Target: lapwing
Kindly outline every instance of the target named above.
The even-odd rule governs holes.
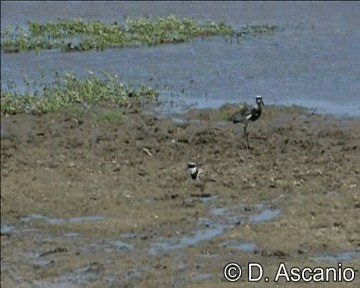
[[[205,189],[207,182],[216,182],[216,179],[213,178],[209,176],[207,172],[204,171],[204,170],[197,167],[196,163],[192,162],[188,162],[187,165],[187,171],[190,176],[192,182],[194,186],[199,188],[201,192],[198,197],[202,198],[203,197],[203,193]]]
[[[247,125],[251,122],[253,122],[260,118],[262,111],[262,107],[264,104],[263,99],[262,101],[262,96],[256,96],[256,103],[257,105],[251,108],[246,105],[245,105],[237,112],[230,117],[230,121],[231,121],[235,124],[239,123],[243,123],[244,125],[244,135],[247,145],[247,149],[251,148],[249,145],[247,129]]]

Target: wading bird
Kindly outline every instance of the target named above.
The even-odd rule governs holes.
[[[261,115],[262,111],[262,107],[264,104],[263,99],[262,101],[262,96],[256,96],[256,102],[257,106],[250,108],[246,105],[243,107],[237,112],[230,117],[230,121],[231,121],[235,124],[239,123],[243,123],[244,125],[244,136],[246,141],[247,147],[247,149],[250,149],[248,138],[247,127],[248,124],[257,120]]]
[[[216,182],[216,180],[208,175],[203,169],[199,169],[195,163],[193,162],[188,162],[187,165],[187,171],[190,176],[192,181],[194,185],[200,189],[201,193],[199,196],[201,198],[203,197],[203,193],[207,182]]]

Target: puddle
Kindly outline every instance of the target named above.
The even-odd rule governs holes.
[[[29,214],[29,215],[25,217],[21,217],[20,220],[22,222],[30,222],[32,220],[44,220],[49,219],[46,216],[37,214]]]
[[[215,258],[219,257],[219,254],[202,254],[200,255],[199,256],[199,257],[206,258]]]
[[[132,270],[129,270],[125,272],[125,276],[126,280],[128,280],[133,278],[137,278],[141,276],[141,272],[135,269],[130,269]]]
[[[325,196],[327,197],[338,196],[339,196],[339,193],[334,191],[329,191],[331,192],[326,192]]]
[[[151,244],[149,254],[153,256],[162,251],[171,251],[195,245],[203,241],[208,241],[240,224],[244,222],[247,223],[258,224],[265,221],[269,221],[274,219],[281,214],[279,209],[268,209],[265,205],[259,204],[250,206],[248,205],[239,204],[231,207],[219,208],[214,208],[210,210],[210,214],[208,218],[200,218],[198,221],[198,225],[206,228],[202,228],[185,236],[166,239],[161,238]],[[238,249],[244,251],[253,251],[258,247],[253,243],[236,243],[232,243],[235,249]]]
[[[213,276],[210,274],[201,273],[199,274],[195,275],[197,276],[192,277],[192,280],[199,281],[201,281],[209,279],[209,278]]]
[[[128,243],[127,242],[115,239],[102,239],[98,241],[90,243],[82,243],[81,245],[77,245],[76,248],[77,252],[78,252],[85,255],[93,255],[96,253],[100,253],[102,254],[107,253],[111,254],[112,253],[116,253],[120,252],[131,253],[135,250],[135,245]]]
[[[103,264],[95,262],[88,265],[84,267],[79,268],[73,271],[66,273],[59,277],[57,277],[47,281],[46,280],[42,280],[34,282],[34,287],[43,288],[58,288],[62,287],[71,288],[84,287],[88,287],[90,283],[95,281],[99,279],[99,275],[102,274],[104,269]],[[106,280],[107,283],[112,284],[116,284],[117,277],[113,276],[105,276],[101,278]]]
[[[76,223],[88,221],[95,221],[102,220],[108,217],[99,215],[94,215],[79,217],[75,217],[67,219],[59,218],[51,218],[45,215],[35,214],[30,214],[30,215],[20,218],[21,222],[25,222],[26,223],[35,220],[40,220],[45,221],[52,224],[59,224],[72,223]]]
[[[17,283],[23,283],[24,279],[20,272],[19,271],[18,267],[15,265],[14,265],[13,261],[9,260],[10,261],[5,261],[2,256],[1,259],[1,281],[2,281],[8,277],[10,277]]]
[[[158,252],[163,251],[169,251],[195,245],[202,241],[209,240],[223,233],[226,228],[219,226],[212,228],[198,231],[191,233],[191,235],[184,236],[180,238],[176,239],[165,239],[161,238],[158,242],[152,243],[149,254],[153,256],[157,254]]]
[[[144,202],[146,204],[153,204],[157,202],[157,200],[153,198],[147,198],[149,199],[145,199]]]
[[[108,240],[103,242],[104,245],[112,247],[118,250],[134,250],[134,245],[126,243],[122,241],[118,240]],[[114,249],[112,249],[107,248],[111,251]]]
[[[54,260],[51,260],[45,257],[40,257],[40,254],[36,253],[29,252],[31,253],[24,253],[24,256],[28,263],[35,266],[44,267],[52,263],[54,263]]]
[[[96,215],[91,215],[93,216],[89,216],[79,217],[71,218],[68,220],[70,223],[74,223],[88,221],[95,221],[102,220],[106,218],[106,216]]]
[[[53,260],[40,258],[38,259],[34,259],[29,261],[32,265],[42,267],[44,267],[54,262]]]
[[[136,234],[131,232],[132,233],[124,233],[120,235],[121,238],[125,238],[129,239],[137,237],[136,236]]]
[[[25,229],[21,229],[21,231],[27,233],[32,233],[30,232],[34,233],[39,231],[39,229],[31,228],[23,228]]]
[[[275,218],[279,215],[280,215],[280,210],[276,210],[266,209],[258,214],[252,215],[249,220],[250,220],[251,223],[258,224],[262,222],[269,221]]]
[[[5,225],[1,225],[1,234],[10,234],[17,233],[17,229],[13,226],[12,225],[8,225],[4,224]]]
[[[80,236],[80,234],[79,233],[71,232],[69,233],[65,233],[64,236],[68,238],[76,238]]]
[[[215,200],[220,196],[217,195],[213,195],[215,196],[203,197],[201,199],[204,204],[205,203]]]
[[[247,252],[253,252],[258,248],[256,244],[251,242],[243,242],[233,240],[220,244],[221,247],[226,247],[233,248],[240,251]]]
[[[274,219],[281,214],[279,209],[273,209],[265,208],[264,205],[258,204],[259,205],[248,206],[241,204],[231,207],[217,208],[213,208],[211,211],[212,214],[227,220],[226,222],[233,224],[240,224],[244,222],[249,222],[253,224],[258,224],[262,222],[269,221]]]
[[[175,118],[173,117],[171,118],[173,122],[178,124],[182,124],[187,122],[187,120],[182,118]]]
[[[348,251],[350,252],[345,252],[333,253],[325,254],[310,258],[313,260],[318,261],[332,262],[336,263],[341,262],[345,262],[353,260],[355,258],[360,258],[360,251]]]
[[[53,280],[52,285],[57,284],[59,284],[59,286],[50,286],[53,287],[79,287],[79,285],[88,285],[90,281],[91,282],[94,281],[99,278],[98,277],[96,270],[97,270],[91,263],[90,265],[82,268],[77,269],[72,272],[66,274]],[[44,285],[38,287],[50,287],[49,283],[41,283]]]
[[[148,253],[153,256],[163,252],[179,250],[188,247],[197,245],[202,242],[209,241],[231,229],[238,225],[245,223],[258,224],[265,221],[269,221],[280,215],[280,210],[270,209],[268,205],[263,204],[249,205],[240,204],[229,207],[211,208],[205,218],[199,218],[197,224],[197,230],[180,236],[154,239],[149,248]],[[119,239],[103,239],[89,246],[85,245],[80,250],[85,249],[87,253],[92,253],[99,250],[109,253],[113,253],[117,251],[131,253],[135,250],[135,246],[132,242],[136,236],[132,231],[121,234]],[[105,216],[95,215],[65,219],[61,218],[51,218],[45,215],[35,214],[31,214],[21,218],[21,222],[25,223],[36,220],[39,221],[45,221],[52,224],[79,223],[85,221],[98,221],[106,218]],[[258,247],[253,243],[231,241],[223,244],[238,250],[246,252],[253,252]],[[28,257],[31,264],[38,266],[46,266],[53,262],[44,256],[40,258],[37,254],[29,254]],[[63,234],[63,237],[74,240],[81,234],[72,232]],[[15,227],[3,225],[1,231],[14,231]],[[204,202],[211,201],[218,198],[218,195],[201,199]],[[73,271],[77,275],[81,272]]]

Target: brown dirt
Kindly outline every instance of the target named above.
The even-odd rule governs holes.
[[[359,196],[360,130],[359,119],[341,119],[312,114],[299,108],[266,107],[262,118],[249,126],[250,142],[254,149],[246,151],[242,135],[242,126],[220,120],[235,107],[224,107],[218,110],[191,111],[183,117],[189,121],[177,124],[170,119],[160,119],[139,109],[121,111],[126,116],[121,122],[105,122],[94,116],[105,112],[99,108],[83,112],[69,112],[58,114],[1,116],[1,223],[15,227],[16,232],[1,232],[1,287],[56,287],[55,283],[67,283],[68,287],[219,287],[230,285],[224,280],[222,269],[227,262],[235,261],[244,265],[250,261],[261,263],[271,283],[248,283],[242,278],[236,287],[257,287],[277,285],[271,281],[280,262],[285,262],[288,267],[338,266],[337,264],[313,260],[316,255],[360,250],[360,200]],[[248,221],[228,222],[229,227],[216,237],[185,247],[148,255],[153,243],[169,238],[177,240],[198,230],[204,218],[210,218],[211,209],[243,204],[242,213],[252,214],[259,203],[282,212],[277,218],[256,224]],[[215,197],[201,201],[192,195],[199,192],[192,185],[185,172],[186,161],[195,161],[216,178],[218,182],[207,185],[205,193]],[[230,241],[255,243],[257,248],[252,251],[242,251],[225,244]],[[38,219],[27,220],[22,217],[37,213],[52,218],[65,219],[61,225]],[[91,221],[65,221],[68,218],[102,214],[107,218]],[[135,249],[115,249],[109,244],[110,240],[119,240],[132,245]],[[343,265],[359,269],[360,258],[357,254]],[[286,283],[282,280],[282,285],[289,287],[302,285],[318,287],[318,283]],[[30,261],[30,253],[38,253],[33,258],[37,261],[47,259],[51,262],[44,265]],[[359,287],[360,276],[358,272],[356,279],[346,287]],[[340,287],[342,283],[333,283],[334,287]],[[125,233],[130,233],[128,237],[120,236]]]

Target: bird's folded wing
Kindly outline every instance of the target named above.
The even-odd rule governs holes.
[[[203,181],[210,182],[215,182],[217,181],[214,177],[210,176],[207,172],[201,171],[199,172],[199,176]]]
[[[233,122],[233,123],[237,123],[242,122],[247,118],[245,117],[251,114],[251,110],[248,105],[245,104],[240,106],[243,106],[236,112],[231,116],[229,120]]]

